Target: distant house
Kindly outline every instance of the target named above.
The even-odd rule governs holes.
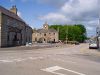
[[[58,31],[57,31],[54,29],[49,29],[49,25],[46,23],[44,24],[42,29],[35,30],[34,28],[32,36],[32,41],[35,42],[45,43],[54,42],[58,42],[58,35],[59,37]]]
[[[0,6],[0,47],[11,46],[23,45],[27,43],[25,42],[32,42],[32,28],[25,23],[17,14],[17,10],[16,6],[11,6],[13,7],[9,10],[5,9],[4,7]]]

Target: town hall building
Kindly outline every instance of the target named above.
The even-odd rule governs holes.
[[[59,35],[58,31],[57,31],[54,29],[50,29],[48,24],[47,23],[46,21],[45,24],[44,24],[42,29],[38,29],[38,30],[35,29],[33,30],[32,39],[33,42],[46,43],[54,42],[58,42],[59,38],[58,39]]]

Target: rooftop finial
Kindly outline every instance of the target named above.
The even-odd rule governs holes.
[[[48,29],[49,26],[46,20],[44,26],[43,24],[43,29],[49,30]]]

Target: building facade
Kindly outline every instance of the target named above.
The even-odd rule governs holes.
[[[11,6],[13,7],[9,10],[5,9],[4,7],[0,6],[0,47],[14,46],[21,45],[25,45],[27,41],[28,42],[32,42],[32,28],[25,23],[17,14],[17,10],[16,6]]]
[[[41,29],[36,30],[36,29],[33,30],[32,39],[33,42],[48,43],[53,42],[58,42],[59,38],[58,39],[59,36],[58,31],[57,31],[54,29],[49,29],[49,26],[46,22],[43,26],[43,28]]]

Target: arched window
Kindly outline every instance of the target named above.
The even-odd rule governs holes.
[[[46,36],[46,33],[43,35]]]
[[[44,41],[46,41],[45,38]]]
[[[37,38],[35,38],[35,41],[37,41]]]
[[[55,38],[54,41],[55,43]]]

